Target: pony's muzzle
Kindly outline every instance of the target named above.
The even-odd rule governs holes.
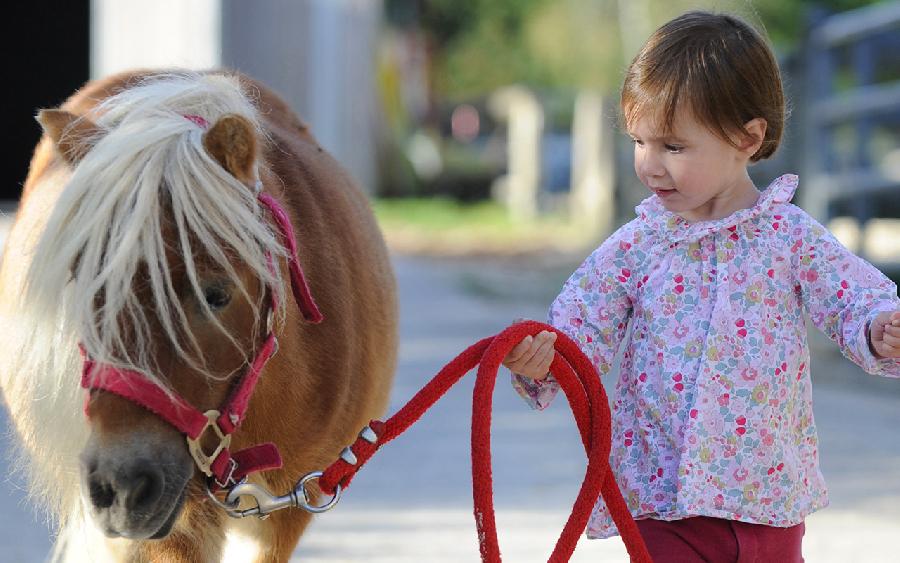
[[[82,474],[85,500],[103,532],[110,537],[124,537],[134,539],[154,539],[164,537],[169,533],[181,510],[185,497],[185,488],[193,472],[192,460],[185,452],[175,452],[164,449],[156,451],[138,441],[127,446],[99,449],[90,444],[82,456]],[[142,449],[141,455],[136,455],[135,449]]]

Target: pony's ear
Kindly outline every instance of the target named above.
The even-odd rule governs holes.
[[[102,133],[101,128],[85,117],[76,115],[68,111],[57,109],[43,109],[38,112],[36,118],[42,127],[45,133],[54,143],[62,156],[69,164],[76,165],[85,156]]]
[[[255,163],[257,155],[257,140],[253,125],[245,117],[235,114],[226,114],[217,121],[204,135],[203,142],[205,148],[213,158],[217,161],[229,172],[244,184],[251,185],[256,181]]]

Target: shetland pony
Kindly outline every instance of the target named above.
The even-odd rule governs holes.
[[[249,479],[279,495],[292,489],[298,477],[329,465],[365,424],[384,410],[395,365],[397,310],[394,278],[384,244],[365,197],[280,98],[252,78],[225,72],[178,72],[129,72],[88,84],[56,110],[43,110],[37,117],[46,132],[36,149],[0,267],[0,308],[5,334],[0,345],[0,381],[21,450],[17,458],[29,479],[32,495],[61,530],[54,555],[62,560],[221,561],[226,536],[235,533],[254,539],[260,548],[259,561],[287,561],[311,516],[300,509],[283,510],[266,519],[232,520],[206,496],[207,479],[195,466],[182,433],[154,413],[114,393],[78,386],[87,361],[139,376],[167,396],[179,396],[201,411],[218,408],[257,356],[268,330],[278,338],[279,350],[264,367],[231,448],[273,441],[284,459],[281,469],[252,474]],[[290,248],[254,190],[259,188],[283,206],[299,244],[299,263],[325,321],[316,325],[304,319],[288,292]],[[200,448],[215,447],[204,434]]]

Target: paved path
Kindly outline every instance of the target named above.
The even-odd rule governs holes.
[[[478,556],[472,514],[469,453],[470,404],[473,378],[471,373],[411,430],[377,454],[355,480],[336,510],[318,517],[295,554],[294,561],[331,562],[476,561]],[[813,563],[900,561],[900,432],[900,381],[881,381],[871,378],[833,353],[819,351],[814,359],[816,413],[820,429],[823,468],[832,492],[832,507],[809,518],[805,546],[806,561]],[[531,412],[514,394],[504,379],[496,386],[493,431],[495,494],[501,547],[506,561],[545,561],[561,529],[584,474],[584,457],[570,413],[562,399],[544,413]],[[543,318],[546,304],[535,300],[500,300],[472,296],[467,280],[494,265],[469,265],[403,258],[395,260],[401,292],[401,337],[400,362],[390,413],[402,405],[453,356],[477,339],[498,332],[516,317]],[[22,504],[22,495],[7,482],[0,492],[0,561],[41,561],[48,548],[47,532]],[[573,561],[627,561],[620,540],[581,540]],[[243,559],[236,546],[229,560]]]

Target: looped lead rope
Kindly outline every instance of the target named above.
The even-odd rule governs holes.
[[[611,417],[606,394],[594,367],[570,338],[549,325],[532,321],[515,324],[493,337],[488,337],[469,347],[446,366],[402,408],[385,422],[373,421],[361,433],[355,443],[343,451],[340,458],[325,470],[319,481],[320,489],[326,494],[334,494],[338,486],[346,490],[356,473],[378,449],[395,438],[415,422],[453,385],[474,367],[479,364],[473,397],[472,459],[474,510],[482,561],[493,563],[501,561],[493,505],[490,439],[492,396],[498,370],[506,354],[526,336],[546,330],[557,333],[556,352],[550,369],[571,405],[588,459],[585,477],[569,518],[548,562],[567,562],[588,522],[592,508],[601,494],[622,537],[633,563],[652,563],[651,558],[617,485],[609,465],[611,442]]]

